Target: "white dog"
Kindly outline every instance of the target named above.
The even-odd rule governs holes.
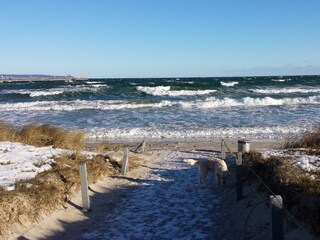
[[[218,185],[221,185],[221,179],[223,184],[227,183],[226,182],[226,176],[229,171],[225,161],[221,159],[215,158],[210,158],[212,159],[205,160],[201,160],[187,159],[183,161],[187,162],[190,165],[198,165],[200,177],[200,183],[203,184],[206,182],[206,178],[209,171],[211,171],[214,175],[215,179],[215,183],[218,183]]]

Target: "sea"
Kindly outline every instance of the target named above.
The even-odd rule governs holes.
[[[320,76],[265,76],[267,77],[179,78],[138,78],[116,79],[93,79],[74,81],[28,81],[14,82],[4,81],[0,82],[0,121],[15,126],[22,126],[30,123],[35,124],[49,124],[60,127],[85,131],[88,141],[135,141],[144,139],[157,141],[168,140],[177,140],[194,141],[243,138],[261,140],[285,139],[295,137],[307,130],[320,125]]]

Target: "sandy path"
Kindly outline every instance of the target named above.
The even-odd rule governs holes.
[[[130,180],[138,183],[134,189],[126,194],[119,205],[111,212],[106,217],[104,221],[97,226],[94,231],[88,232],[81,236],[86,239],[212,239],[214,224],[213,216],[214,209],[219,201],[213,190],[212,185],[200,186],[198,182],[198,170],[187,165],[182,159],[189,157],[196,158],[204,158],[207,152],[198,152],[162,151],[155,159],[147,162],[145,167],[152,169],[148,174]]]

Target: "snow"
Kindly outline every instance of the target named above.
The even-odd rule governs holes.
[[[207,158],[214,153],[195,151],[185,152],[179,151],[162,151],[157,154],[159,155],[149,160],[154,162],[153,166],[148,165],[152,170],[147,174],[134,181],[134,185],[132,190],[122,198],[122,202],[118,203],[115,207],[93,231],[84,233],[81,238],[88,239],[193,239],[212,239],[212,235],[215,223],[214,218],[217,207],[220,201],[213,187],[213,176],[209,174],[206,185],[199,185],[199,175],[197,167],[192,167],[187,164],[183,160],[187,158]]]
[[[307,150],[301,150],[292,151],[294,150],[289,151],[285,149],[281,150],[276,150],[266,151],[262,152],[262,156],[265,158],[271,157],[272,156],[289,158],[293,161],[295,165],[305,170],[310,172],[313,171],[319,171],[320,169],[320,158],[317,156],[306,155],[305,152]]]
[[[35,177],[39,173],[50,169],[53,161],[53,157],[56,156],[67,154],[69,155],[73,153],[72,151],[56,148],[51,147],[53,146],[43,147],[35,147],[30,145],[26,145],[21,143],[4,141],[6,142],[0,142],[0,186],[1,186],[8,190],[13,190],[15,187],[15,181],[17,180],[30,179]],[[93,155],[93,153],[87,152],[81,152],[89,157]]]

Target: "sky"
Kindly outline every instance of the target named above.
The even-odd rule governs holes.
[[[320,74],[320,1],[316,0],[157,0],[59,0],[52,1],[34,0],[0,0],[0,74],[35,74],[72,75],[78,77],[101,77],[116,78],[139,77],[208,77],[231,76],[288,75]]]

